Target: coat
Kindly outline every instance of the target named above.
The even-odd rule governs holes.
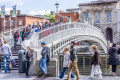
[[[92,64],[96,65],[100,65],[101,64],[101,60],[100,55],[98,51],[95,51],[93,56],[92,59],[92,63],[90,64],[94,65]]]
[[[114,47],[112,47],[110,48],[108,54],[109,52],[109,57],[108,64],[111,65],[119,65],[119,57],[117,51],[118,50]]]
[[[68,52],[67,51],[64,55],[63,67],[68,67],[70,62],[70,53]]]
[[[46,45],[45,48],[44,46],[41,52],[42,58],[43,59],[47,59],[47,54],[49,54],[49,49]]]
[[[26,61],[31,61],[33,56],[33,50],[30,50],[26,52]]]
[[[72,62],[77,61],[77,50],[75,46],[72,46],[70,50],[70,59]]]

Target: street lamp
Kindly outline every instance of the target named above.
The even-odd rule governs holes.
[[[58,13],[58,11],[59,3],[57,1],[55,5],[56,7],[56,13]]]

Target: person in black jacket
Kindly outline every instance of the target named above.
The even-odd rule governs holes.
[[[108,64],[111,65],[112,65],[112,75],[115,76],[116,76],[116,66],[119,65],[119,58],[117,50],[116,45],[114,42],[111,48],[110,47],[108,54],[109,52],[109,59]]]
[[[24,41],[25,37],[25,32],[26,34],[25,29],[23,29],[22,34],[22,41]]]

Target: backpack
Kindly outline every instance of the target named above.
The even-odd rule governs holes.
[[[47,47],[46,46],[47,52],[46,56],[47,62],[46,60],[47,64],[50,60],[50,49]]]
[[[15,40],[18,36],[18,33],[16,31],[14,34],[14,35]]]

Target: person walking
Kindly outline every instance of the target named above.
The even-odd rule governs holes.
[[[29,72],[30,65],[33,58],[33,51],[30,46],[27,47],[26,56],[26,78],[29,78],[30,77]]]
[[[1,49],[1,48],[4,43],[4,38],[2,32],[0,35],[0,51]],[[1,64],[2,58],[2,54],[0,52],[0,73],[2,71]]]
[[[20,36],[19,35],[18,31],[17,30],[14,34],[14,50],[18,49],[17,48],[17,43]]]
[[[46,77],[47,73],[47,69],[46,65],[47,59],[47,55],[49,51],[47,50],[49,50],[48,47],[47,47],[45,42],[42,42],[41,45],[43,48],[41,52],[42,58],[40,63],[40,67],[43,72],[43,76],[40,78],[42,78]]]
[[[27,30],[23,29],[22,34],[22,41],[26,40],[25,39],[25,35],[26,31]]]
[[[22,41],[22,36],[23,28],[20,32],[20,37],[19,41],[20,39],[20,45]]]
[[[65,74],[65,71],[69,69],[68,68],[70,61],[70,53],[68,52],[69,50],[70,49],[66,47],[64,50],[64,55],[63,68],[61,73],[59,77],[60,79],[64,79],[63,78]],[[75,73],[71,72],[71,78],[75,78],[74,74]]]
[[[111,48],[110,48],[108,52],[109,54],[109,59],[108,64],[111,65],[112,65],[112,75],[115,76],[116,76],[116,66],[119,65],[119,57],[117,51],[116,44],[114,42]]]
[[[3,54],[4,66],[5,73],[7,73],[7,71],[10,71],[9,64],[10,66],[10,55],[12,60],[12,54],[10,46],[7,44],[7,40],[5,40],[3,46],[1,48],[1,54]],[[6,68],[6,66],[8,62],[8,66]]]
[[[77,50],[75,46],[75,42],[73,40],[70,45],[71,45],[70,52],[70,60],[71,60],[68,71],[68,75],[67,80],[70,80],[72,68],[74,69],[77,77],[77,80],[80,80],[80,78],[77,64]]]
[[[92,47],[91,47],[93,52],[94,52],[92,59],[92,64],[91,62],[92,66],[91,72],[90,77],[90,78],[94,78],[94,75],[98,75],[98,79],[102,79],[102,72],[100,68],[101,60],[99,52],[97,50],[97,46],[96,45],[92,45]]]

